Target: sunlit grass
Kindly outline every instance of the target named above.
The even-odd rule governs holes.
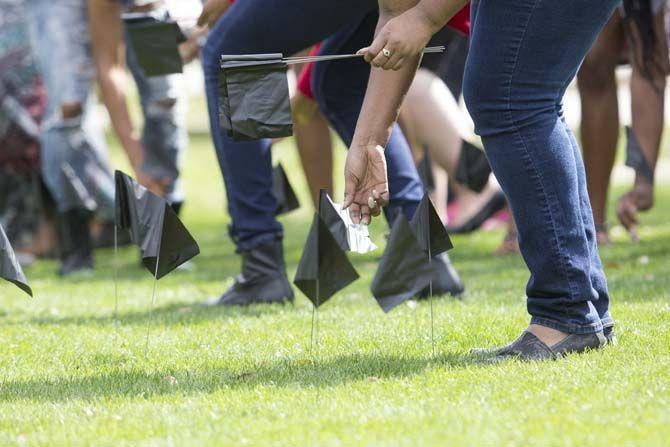
[[[151,276],[139,268],[137,251],[129,247],[121,250],[119,321],[113,319],[112,250],[98,251],[96,276],[85,280],[59,280],[54,275],[56,263],[44,261],[26,271],[37,296],[31,302],[10,286],[0,284],[0,445],[172,445],[291,446],[314,445],[440,445],[668,445],[670,425],[670,186],[661,183],[655,210],[643,218],[642,243],[632,246],[623,233],[615,231],[615,243],[602,252],[610,282],[620,345],[597,352],[545,363],[480,364],[467,353],[471,347],[505,342],[517,335],[527,322],[523,292],[527,275],[520,257],[497,258],[490,256],[503,235],[497,232],[454,238],[452,257],[467,285],[466,300],[435,300],[437,355],[431,358],[429,306],[425,303],[403,306],[387,316],[378,308],[368,289],[380,253],[351,257],[362,278],[321,308],[319,346],[310,354],[311,306],[301,295],[293,306],[260,306],[243,309],[204,309],[197,303],[222,292],[237,272],[238,259],[226,234],[224,195],[215,158],[207,138],[195,136],[185,174],[188,200],[184,220],[199,242],[203,253],[186,269],[178,271],[159,282],[156,308],[149,324]],[[311,211],[292,145],[287,140],[274,152],[286,165],[305,207],[284,219],[289,275],[294,273],[307,232]],[[374,240],[383,246],[385,223],[375,223]],[[150,335],[148,356],[144,352],[146,330]]]

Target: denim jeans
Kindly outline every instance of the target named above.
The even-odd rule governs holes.
[[[282,228],[275,218],[276,200],[272,192],[271,144],[269,140],[234,142],[220,129],[218,121],[218,92],[219,58],[221,54],[263,53],[278,52],[289,55],[325,39],[334,34],[324,46],[326,50],[338,51],[344,48],[354,49],[355,45],[346,40],[352,36],[359,37],[350,31],[337,32],[346,27],[367,26],[364,35],[371,36],[375,25],[363,19],[377,8],[376,0],[295,0],[291,1],[269,0],[245,0],[235,2],[213,29],[202,52],[211,128],[227,192],[229,213],[232,219],[231,235],[239,250],[245,251],[273,240],[282,234]],[[350,142],[362,101],[369,69],[361,61],[352,73],[333,70],[328,76],[332,82],[327,89],[320,89],[317,95],[323,111],[346,142]],[[389,172],[390,208],[402,210],[411,217],[422,196],[423,188],[413,163],[407,142],[397,126],[386,149]],[[356,43],[370,43],[368,38]]]
[[[184,78],[182,74],[173,74],[165,76],[148,77],[139,65],[132,45],[126,45],[126,64],[136,83],[144,119],[144,126],[142,134],[142,145],[144,149],[143,170],[152,177],[169,180],[166,199],[170,203],[184,202],[184,195],[179,178],[180,170],[188,145],[188,136],[185,125],[185,106],[182,95]],[[166,10],[159,10],[152,12],[159,16],[165,16]]]
[[[614,324],[609,312],[610,297],[598,250],[581,155],[574,136],[562,117],[562,98],[587,52],[619,1],[611,0],[479,0],[472,4],[472,28],[470,50],[464,81],[464,95],[492,168],[508,198],[517,225],[521,252],[531,274],[527,287],[527,307],[533,322],[569,333],[592,333]]]
[[[105,219],[113,218],[114,200],[113,179],[105,156],[106,150],[102,128],[94,115],[92,96],[95,72],[91,53],[86,14],[86,0],[28,0],[25,4],[31,41],[37,62],[47,93],[47,106],[41,129],[41,162],[44,181],[62,212],[77,206],[69,196],[62,168],[65,162],[71,165],[76,175],[96,202],[98,214]],[[63,115],[63,105],[77,105],[81,110],[70,115]]]

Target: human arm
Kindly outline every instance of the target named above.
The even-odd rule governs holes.
[[[404,97],[412,81],[421,58],[421,54],[432,35],[466,4],[466,0],[380,0],[380,15],[375,39],[370,46],[361,50],[366,60],[373,65],[365,98],[345,166],[345,196],[343,206],[349,209],[353,221],[368,224],[372,216],[379,215],[382,207],[388,203],[389,197],[384,150]],[[384,55],[384,48],[390,53],[388,57]]]
[[[126,101],[126,96],[124,91],[125,71],[120,55],[120,51],[123,46],[123,35],[121,17],[121,8],[118,2],[111,0],[88,0],[88,12],[93,56],[95,63],[102,99],[108,111],[114,132],[119,140],[139,181],[153,191],[160,194],[164,191],[164,182],[147,175],[143,171],[142,167],[144,158],[142,145],[138,133],[132,123]]]

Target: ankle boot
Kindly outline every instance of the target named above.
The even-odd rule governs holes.
[[[217,300],[206,304],[212,305],[233,306],[248,305],[258,303],[279,303],[292,302],[294,297],[293,291],[286,275],[286,270],[283,253],[282,239],[260,246],[245,252],[241,252],[242,262],[242,271],[237,277],[234,284]]]
[[[92,271],[93,267],[92,244],[89,225],[92,215],[90,211],[86,210],[71,210],[59,215],[60,225],[61,257],[61,264],[58,273],[61,276],[66,276],[71,274],[88,272]]]
[[[460,296],[464,291],[464,285],[459,275],[451,263],[447,253],[443,253],[432,258],[432,288],[433,296],[445,295]],[[430,286],[419,292],[418,298],[422,299],[430,297]]]

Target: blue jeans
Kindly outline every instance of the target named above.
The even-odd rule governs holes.
[[[62,168],[65,163],[69,163],[77,176],[96,202],[98,215],[106,219],[113,218],[114,200],[114,184],[106,158],[106,147],[102,128],[94,115],[92,96],[95,72],[91,53],[86,14],[86,0],[28,0],[25,4],[30,35],[35,57],[47,91],[47,105],[41,128],[41,161],[44,181],[62,212],[77,207],[76,201],[70,201]],[[79,107],[79,111],[66,115],[63,109],[66,105]]]
[[[371,36],[375,25],[369,20],[363,20],[367,15],[376,11],[376,0],[296,0],[292,1],[266,0],[246,0],[235,2],[213,29],[202,52],[211,128],[227,192],[229,213],[232,219],[230,233],[239,250],[244,251],[274,240],[282,234],[282,228],[275,218],[276,200],[272,192],[271,144],[269,140],[234,142],[220,129],[218,121],[218,92],[219,58],[221,54],[234,54],[280,52],[288,56],[336,33],[325,45],[325,50],[338,51],[343,48],[356,46],[347,40],[357,34],[350,31],[337,32],[346,27],[366,26],[365,35]],[[360,63],[355,72],[327,75],[333,82],[317,93],[323,111],[346,142],[350,141],[363,97],[369,68]],[[386,150],[389,172],[390,208],[403,210],[408,216],[412,215],[421,198],[423,189],[406,142],[400,130],[396,128]]]
[[[179,178],[181,166],[188,146],[188,136],[185,125],[184,105],[181,95],[184,79],[181,73],[164,76],[148,77],[139,65],[132,45],[126,45],[126,64],[136,83],[144,119],[144,126],[142,134],[142,144],[144,152],[143,170],[153,177],[168,180],[166,200],[170,203],[184,202],[184,195]],[[159,17],[164,17],[166,12],[163,8],[152,12]]]
[[[531,322],[569,333],[594,333],[614,324],[609,312],[610,299],[605,276],[599,255],[581,155],[574,136],[562,117],[562,98],[584,57],[619,1],[611,0],[479,0],[472,4],[472,28],[470,50],[464,81],[464,95],[492,168],[508,198],[517,225],[521,252],[531,274],[526,291]]]

